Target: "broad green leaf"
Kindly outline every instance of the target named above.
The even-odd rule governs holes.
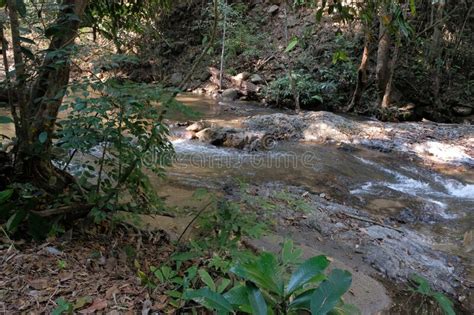
[[[250,286],[248,292],[248,299],[251,306],[252,312],[253,315],[267,315],[268,309],[267,304],[265,300],[261,291],[256,287],[254,286]]]
[[[284,52],[287,53],[293,50],[297,45],[299,41],[299,40],[297,37],[293,37],[289,43],[287,47]]]
[[[231,272],[242,278],[250,281],[257,285],[260,288],[281,295],[283,292],[282,284],[277,278],[280,272],[276,258],[273,254],[264,251],[260,256],[253,260],[236,266],[231,268]]]
[[[293,311],[300,310],[310,310],[310,306],[311,300],[312,295],[315,290],[316,289],[310,289],[306,291],[295,297],[293,301],[289,304],[288,309]]]
[[[426,295],[431,295],[432,292],[431,289],[430,285],[426,279],[418,275],[413,275],[411,278],[411,280],[415,282],[418,286],[415,291],[421,294]]]
[[[206,270],[202,269],[201,268],[198,272],[201,279],[213,292],[216,292],[216,286],[212,278]]]
[[[226,278],[223,278],[217,287],[217,293],[221,293],[225,291],[224,290],[228,287],[231,282],[232,281]]]
[[[286,240],[283,245],[282,249],[281,258],[284,265],[286,265],[293,264],[298,262],[302,254],[302,250],[299,248],[294,248],[294,242],[290,240]]]
[[[43,144],[44,143],[45,143],[48,137],[48,136],[47,132],[43,131],[45,132],[41,132],[38,137],[39,142]]]
[[[352,276],[348,271],[344,271],[339,269],[334,269],[329,275],[327,280],[323,281],[318,288],[315,289],[312,296],[310,305],[312,314],[325,315],[333,309],[338,303],[343,294],[349,289],[352,281]]]
[[[8,232],[14,232],[20,224],[25,218],[27,214],[27,213],[25,210],[21,209],[22,210],[18,210],[11,216],[10,217],[6,223],[5,227]]]
[[[217,293],[212,291],[208,288],[201,288],[203,289],[186,291],[184,295],[184,298],[193,300],[201,304],[209,309],[218,311],[219,312],[233,312],[233,308],[231,304],[225,299],[223,295]]]
[[[13,119],[7,116],[0,116],[0,124],[7,124],[15,122],[13,120]]]
[[[354,305],[350,304],[346,304],[342,302],[341,302],[329,312],[329,315],[361,315],[361,313],[359,309]]]
[[[248,297],[249,290],[247,286],[242,285],[238,285],[233,288],[224,294],[225,299],[235,307],[236,307],[241,311],[248,313],[251,313],[252,311]]]
[[[285,290],[288,295],[292,294],[296,290],[301,288],[315,277],[325,270],[329,265],[329,261],[326,256],[319,256],[313,257],[307,260],[302,264],[299,267],[292,275]]]
[[[444,294],[437,292],[432,295],[433,297],[437,302],[440,307],[443,311],[445,315],[455,315],[454,309],[453,308],[453,304],[450,299],[445,296]]]
[[[0,191],[0,204],[2,204],[9,200],[13,194],[14,190],[12,189],[6,189],[8,190]]]

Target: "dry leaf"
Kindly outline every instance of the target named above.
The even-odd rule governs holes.
[[[105,309],[107,306],[108,305],[106,300],[100,299],[96,299],[91,306],[83,310],[79,311],[80,314],[92,314],[99,310]]]
[[[64,273],[60,273],[59,278],[60,278],[60,282],[64,282],[73,278],[73,274],[72,272],[66,273],[68,272],[62,272]]]
[[[116,294],[120,293],[120,291],[117,287],[117,286],[113,285],[115,286],[113,286],[106,291],[106,296],[105,294],[106,299],[110,299]]]
[[[48,286],[48,280],[44,278],[40,279],[30,280],[29,285],[33,288],[37,290],[42,290],[47,288]]]

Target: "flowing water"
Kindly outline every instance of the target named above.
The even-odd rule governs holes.
[[[342,203],[370,212],[374,216],[394,224],[404,224],[420,232],[431,240],[433,247],[463,257],[469,262],[473,261],[472,251],[462,241],[464,234],[474,228],[474,170],[471,168],[451,175],[448,169],[436,172],[395,152],[384,153],[359,147],[295,142],[276,143],[272,150],[251,152],[228,148],[217,147],[184,138],[184,128],[174,128],[172,141],[178,154],[175,165],[169,169],[169,180],[173,185],[177,184],[221,190],[227,184],[235,183],[236,179],[251,183],[279,182],[302,187],[312,192],[323,193],[335,202]],[[249,104],[235,104],[235,110],[224,110],[214,101],[200,97],[187,95],[180,100],[203,113],[202,117],[217,124],[231,126],[239,125],[242,117],[251,115],[272,113],[274,111]]]

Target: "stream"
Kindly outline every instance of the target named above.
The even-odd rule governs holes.
[[[215,191],[223,191],[223,187],[232,186],[238,180],[256,185],[277,184],[281,187],[297,187],[328,200],[334,204],[348,206],[368,214],[371,218],[392,226],[401,227],[417,236],[431,250],[455,257],[455,263],[461,266],[463,275],[472,286],[474,279],[473,265],[474,252],[472,243],[463,242],[465,234],[474,229],[474,170],[469,165],[455,171],[449,167],[433,169],[408,156],[394,152],[386,153],[355,145],[325,144],[311,142],[283,141],[272,143],[270,149],[251,152],[232,148],[218,147],[191,139],[184,127],[174,126],[172,130],[172,140],[177,156],[174,166],[169,169],[167,182],[160,184],[164,192],[174,186],[194,188],[205,187]],[[271,114],[278,111],[244,103],[219,105],[216,101],[193,95],[180,96],[179,100],[201,113],[201,118],[220,126],[240,126],[243,119],[250,116]],[[189,195],[183,194],[183,204],[188,200]],[[433,266],[440,262],[432,261]],[[432,267],[427,261],[427,268]]]

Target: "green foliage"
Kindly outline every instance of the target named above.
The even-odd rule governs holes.
[[[70,303],[62,298],[58,298],[55,302],[56,302],[57,306],[53,309],[51,314],[54,315],[71,314],[73,313],[73,309],[74,307],[72,303]]]
[[[332,90],[332,86],[317,81],[311,74],[300,71],[295,71],[292,75],[293,79],[295,82],[295,89],[303,106],[310,106],[322,103],[323,101],[323,93],[329,92]],[[293,101],[293,95],[291,91],[289,76],[286,75],[273,81],[267,86],[265,90],[268,100],[277,104],[286,104]]]
[[[133,211],[137,208],[155,210],[162,206],[150,184],[146,172],[151,172],[164,177],[164,166],[169,165],[174,153],[172,146],[168,139],[168,128],[163,121],[165,113],[178,107],[170,93],[156,86],[141,84],[115,79],[110,79],[104,83],[87,79],[70,88],[71,100],[62,107],[69,110],[67,119],[61,121],[58,133],[60,149],[71,152],[64,161],[63,168],[75,169],[79,184],[94,193],[88,194],[88,202],[98,205],[93,214],[100,219],[102,209],[111,210],[116,207]],[[111,204],[110,196],[117,193],[118,189],[129,191],[129,198],[114,198],[115,206]],[[73,157],[88,156],[93,158],[74,162]]]
[[[228,4],[221,3],[221,11],[227,13],[226,22],[225,58],[228,61],[232,60],[238,56],[242,56],[244,59],[249,60],[258,56],[265,46],[267,42],[265,36],[258,27],[256,23],[247,17],[248,6],[242,3]]]
[[[447,297],[443,294],[439,292],[433,291],[428,281],[424,278],[418,275],[413,275],[411,279],[417,286],[411,290],[416,293],[435,301],[439,307],[445,315],[456,315],[453,307],[453,302]]]
[[[323,272],[329,265],[329,260],[324,256],[318,256],[310,258],[295,268],[295,262],[300,259],[301,251],[295,250],[291,241],[284,242],[282,253],[278,256],[267,252],[260,253],[260,255],[234,265],[230,272],[237,277],[237,281],[231,289],[221,294],[209,286],[196,290],[188,290],[184,297],[193,300],[211,310],[222,312],[239,312],[255,314],[281,313],[288,314],[296,314],[301,311],[310,311],[314,314],[359,314],[358,310],[352,306],[345,305],[340,297],[349,289],[351,282],[351,274],[335,268],[327,277]],[[294,269],[293,273],[287,275],[287,271]]]

